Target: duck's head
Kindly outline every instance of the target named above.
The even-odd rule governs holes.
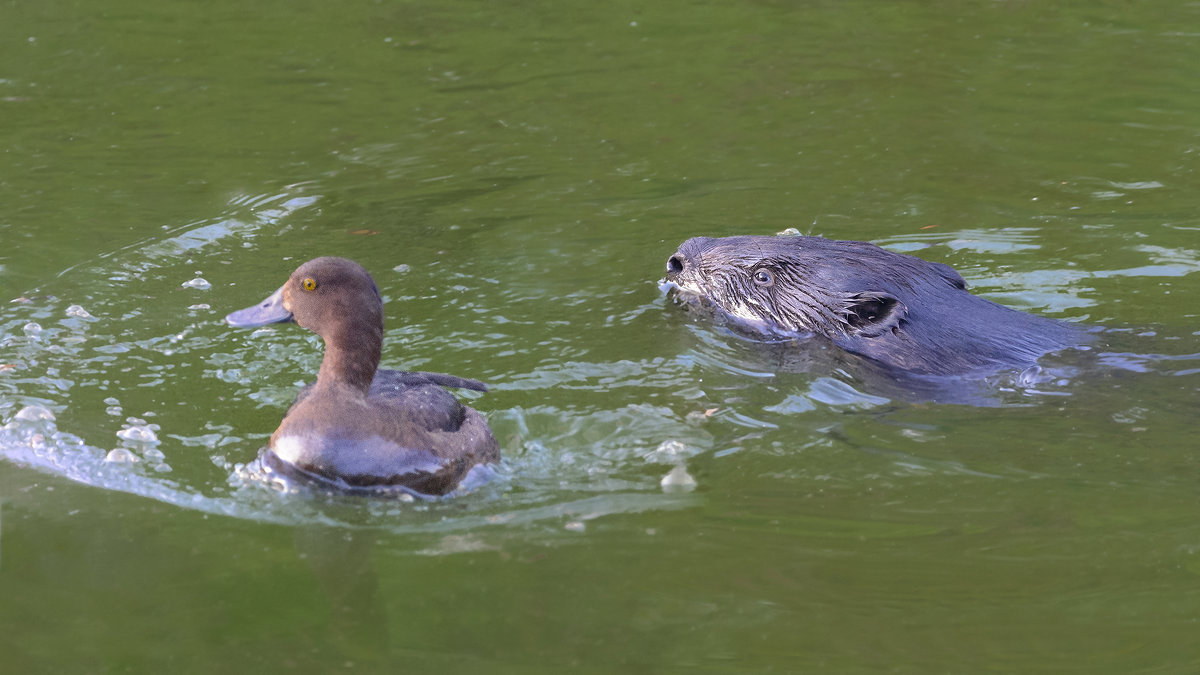
[[[293,272],[287,282],[274,293],[258,304],[232,313],[224,317],[227,323],[236,327],[253,327],[282,322],[293,322],[324,337],[328,341],[341,342],[346,332],[382,334],[382,301],[374,281],[364,268],[351,260],[335,257],[320,257],[304,263]]]

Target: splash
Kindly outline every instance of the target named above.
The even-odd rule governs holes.
[[[0,346],[5,347],[0,382],[0,459],[101,489],[124,492],[203,513],[282,524],[377,528],[395,532],[451,532],[481,527],[522,526],[551,519],[580,525],[609,514],[685,507],[695,502],[686,492],[695,486],[680,456],[668,481],[651,454],[664,433],[677,435],[693,452],[710,442],[701,431],[663,407],[636,405],[617,410],[581,411],[552,406],[512,407],[491,416],[498,436],[509,439],[504,463],[475,474],[450,498],[441,500],[356,498],[318,493],[275,476],[253,458],[270,427],[248,435],[245,423],[230,423],[224,418],[248,407],[261,409],[268,426],[285,409],[299,382],[274,383],[269,376],[280,371],[313,372],[320,353],[301,332],[229,335],[208,301],[221,273],[209,261],[229,259],[246,246],[288,227],[291,216],[320,202],[302,186],[271,195],[236,197],[219,217],[190,224],[63,271],[44,287],[0,308]],[[663,378],[660,362],[618,361],[611,363],[577,362],[514,376],[496,390],[539,392],[561,387],[592,389],[642,385]],[[172,416],[172,408],[230,400],[228,409]],[[169,309],[170,317],[147,307],[155,302]]]

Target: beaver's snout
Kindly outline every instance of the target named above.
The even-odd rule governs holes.
[[[686,266],[686,261],[684,257],[677,252],[668,259],[666,268],[666,272],[668,280],[671,280],[675,277],[683,272]]]
[[[686,273],[691,275],[695,274],[702,254],[711,239],[704,237],[697,237],[685,241],[668,259],[666,266],[666,277],[668,281],[678,281],[678,277]]]

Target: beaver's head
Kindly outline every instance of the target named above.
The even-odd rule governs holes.
[[[961,372],[986,365],[1031,362],[1043,353],[1071,343],[1076,331],[1060,323],[1011,310],[967,293],[965,280],[950,266],[889,251],[865,242],[832,240],[807,236],[742,236],[723,238],[695,238],[687,240],[668,260],[666,280],[681,301],[710,309],[733,326],[772,338],[788,339],[810,333],[826,337],[845,350],[915,372],[932,373]]]
[[[913,294],[947,290],[962,291],[967,286],[961,276],[948,266],[884,250],[870,243],[803,236],[743,236],[718,239],[699,237],[687,240],[667,262],[667,281],[678,288],[682,300],[693,294],[734,320],[768,334],[792,334],[810,332],[833,338],[848,336],[877,337],[888,331],[896,331],[904,323]]]

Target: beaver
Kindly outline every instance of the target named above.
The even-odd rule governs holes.
[[[697,237],[685,241],[667,261],[666,285],[682,303],[710,311],[734,329],[773,341],[809,338],[826,339],[841,349],[906,372],[922,375],[989,374],[1005,368],[1031,366],[1046,353],[1085,345],[1094,338],[1083,327],[1014,310],[971,294],[963,277],[950,266],[890,251],[867,242],[834,240],[813,236],[737,236],[722,238]]]

